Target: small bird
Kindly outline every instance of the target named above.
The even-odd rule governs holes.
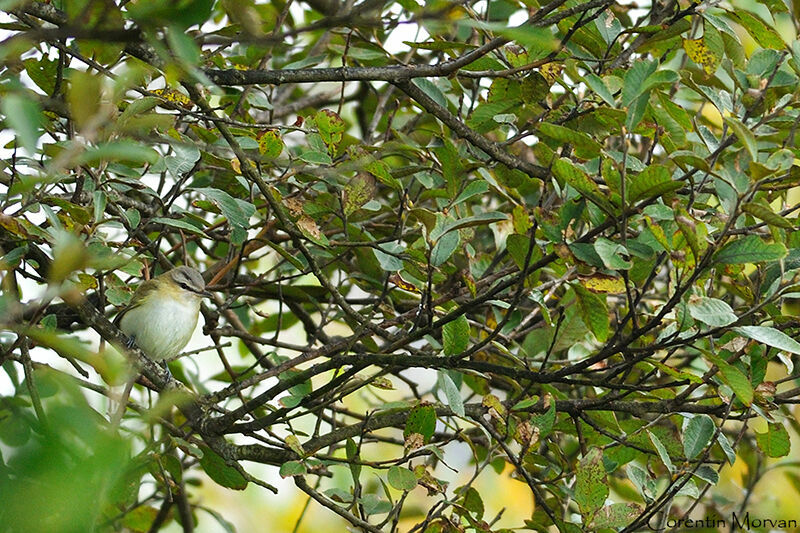
[[[205,289],[205,283],[201,273],[191,267],[180,266],[141,284],[135,292],[130,304],[117,315],[114,322],[129,339],[130,344],[138,346],[147,356],[156,361],[167,361],[177,356],[190,340],[198,321],[201,298],[211,296]]]

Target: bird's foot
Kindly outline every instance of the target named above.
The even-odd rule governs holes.
[[[135,337],[136,336],[128,336],[125,345],[127,349],[132,349],[136,346]]]
[[[168,366],[168,364],[166,360],[162,360],[157,363],[164,369],[164,370],[167,374],[170,380],[174,379],[174,378]]]

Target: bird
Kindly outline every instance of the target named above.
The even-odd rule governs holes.
[[[198,321],[201,299],[211,295],[205,289],[205,282],[199,271],[187,266],[179,266],[143,283],[137,288],[129,305],[118,314],[113,323],[128,337],[129,347],[136,346],[147,356],[154,361],[165,362],[178,356],[191,338]]]

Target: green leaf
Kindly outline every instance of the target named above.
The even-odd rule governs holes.
[[[525,235],[517,234],[509,234],[506,238],[506,249],[520,270],[535,262],[537,258],[537,248],[532,252],[530,257],[529,264],[525,266],[525,262],[530,246],[531,238]]]
[[[608,339],[609,331],[609,322],[608,311],[605,302],[602,298],[586,289],[581,284],[577,284],[572,286],[575,291],[581,316],[584,322],[597,339],[601,343]]]
[[[109,142],[100,144],[95,147],[87,149],[85,153],[78,159],[79,164],[95,166],[105,161],[112,162],[119,162],[141,166],[145,164],[154,164],[160,159],[160,155],[153,149],[129,139],[121,139],[123,140]]]
[[[622,31],[622,25],[618,19],[611,13],[607,16],[599,17],[595,19],[595,27],[607,45],[611,46]]]
[[[615,99],[603,80],[592,72],[584,76],[584,81],[588,87],[604,100],[608,104],[613,107],[615,107]]]
[[[761,46],[778,50],[784,49],[786,45],[780,35],[772,28],[768,26],[758,18],[747,11],[739,8],[733,16],[737,17],[742,25]]]
[[[191,170],[200,158],[200,150],[193,144],[184,144],[174,144],[172,147],[173,154],[165,159],[166,167],[176,179],[183,178],[183,175]]]
[[[605,469],[603,465],[603,452],[598,448],[592,448],[581,460],[577,472],[574,494],[574,498],[580,509],[582,515],[589,516],[602,507],[609,493]]]
[[[715,261],[720,264],[739,264],[756,263],[772,261],[776,261],[786,256],[788,252],[785,246],[781,243],[766,243],[759,237],[755,235],[748,235],[742,238],[729,242],[718,251],[715,256]]]
[[[542,414],[535,414],[531,415],[530,421],[532,425],[540,430],[540,439],[543,439],[549,435],[553,429],[556,421],[556,402],[551,402],[547,411]]]
[[[280,467],[279,473],[282,478],[304,475],[308,472],[303,462],[294,460],[283,463]]]
[[[715,431],[715,426],[713,421],[708,415],[697,415],[690,419],[686,425],[683,436],[683,442],[684,452],[687,459],[693,459],[710,443]]]
[[[154,108],[162,102],[162,98],[151,96],[146,96],[132,101],[118,117],[118,121],[123,123],[133,118],[146,113]]]
[[[598,156],[602,148],[601,145],[585,133],[570,128],[546,122],[542,122],[539,126],[540,133],[557,141],[570,144],[574,147],[578,156],[583,159],[588,159]]]
[[[477,180],[469,183],[453,202],[453,205],[457,205],[474,196],[486,193],[489,189],[489,184],[484,180]]]
[[[436,243],[431,252],[430,262],[432,267],[439,267],[447,261],[460,244],[460,234],[456,231],[455,231],[444,234]]]
[[[52,95],[55,89],[55,85],[58,74],[58,67],[59,63],[58,59],[51,60],[46,56],[38,60],[33,58],[24,60],[25,69],[30,78],[48,95]]]
[[[127,16],[137,22],[140,26],[149,27],[156,25],[173,25],[183,30],[195,24],[203,24],[209,18],[214,2],[213,0],[183,0],[165,3],[160,0],[139,0],[126,6]]]
[[[332,163],[332,160],[329,154],[318,150],[311,149],[301,152],[298,156],[299,159],[307,163],[317,165],[328,165]]]
[[[434,434],[436,423],[436,413],[435,409],[432,405],[421,403],[412,408],[408,416],[404,430],[404,438],[407,439],[414,434],[418,434],[422,435],[424,442],[428,443]]]
[[[705,297],[694,297],[689,299],[688,306],[689,312],[692,318],[712,327],[722,327],[734,323],[738,318],[728,304],[721,300]]]
[[[642,199],[649,198],[659,197],[667,193],[681,188],[683,184],[677,181],[673,181],[667,167],[660,165],[650,165],[629,181],[626,191],[627,199],[629,203],[634,203]]]
[[[794,230],[795,228],[791,222],[782,216],[772,210],[769,206],[754,202],[743,203],[741,207],[742,211],[755,217],[763,221],[772,226],[790,230]]]
[[[457,355],[467,349],[469,343],[470,333],[470,327],[466,316],[462,314],[455,319],[442,326],[442,337],[444,354],[448,356]]]
[[[352,438],[348,438],[345,445],[346,456],[353,479],[355,483],[358,483],[362,467],[358,453],[358,446]]]
[[[527,50],[530,55],[531,60],[538,59],[559,48],[559,42],[552,33],[550,29],[527,24],[516,26],[510,26],[502,22],[496,23],[480,23],[480,27],[487,26],[499,35],[506,37],[516,42]]]
[[[409,491],[415,488],[417,484],[417,480],[415,474],[407,468],[394,465],[390,468],[387,475],[387,479],[389,484],[396,489],[405,491]]]
[[[16,133],[21,145],[31,154],[35,152],[40,133],[40,129],[43,122],[43,118],[41,109],[34,99],[29,96],[28,97],[15,93],[3,94],[1,106],[2,111],[6,118],[7,123]]]
[[[716,470],[707,465],[701,465],[694,473],[695,476],[713,485],[719,482],[719,475]]]
[[[190,68],[197,64],[200,60],[201,56],[201,52],[195,41],[182,30],[170,25],[166,32],[166,39],[169,46],[174,55],[185,67]]]
[[[777,423],[770,423],[766,432],[762,433],[756,432],[756,440],[759,447],[767,456],[775,458],[779,457],[783,457],[789,454],[791,445],[789,435],[783,424]]]
[[[377,189],[374,177],[366,172],[359,172],[352,178],[348,182],[343,191],[343,207],[345,215],[349,216],[360,208],[365,204],[374,198]]]
[[[752,403],[754,395],[753,387],[748,378],[740,369],[730,364],[720,357],[706,352],[705,356],[714,364],[719,368],[722,381],[731,388],[742,403],[748,406]]]
[[[643,92],[645,80],[656,70],[658,64],[654,61],[637,61],[626,71],[621,97],[621,105],[628,108]]]
[[[248,482],[240,472],[234,467],[227,464],[224,459],[210,448],[206,446],[201,446],[204,455],[199,460],[200,464],[209,477],[218,484],[224,487],[236,490],[244,490]]]
[[[70,117],[79,130],[93,127],[92,123],[101,110],[103,83],[103,79],[89,71],[83,71],[73,70],[70,74],[67,89],[67,101],[69,105]]]
[[[629,269],[634,265],[629,261],[625,260],[622,255],[629,256],[628,252],[625,247],[621,245],[603,237],[600,237],[595,241],[594,248],[606,267],[613,270],[625,270]]]
[[[648,431],[647,433],[662,462],[667,468],[670,473],[674,473],[675,469],[668,452],[666,448],[654,433]]]
[[[646,111],[648,107],[650,96],[649,92],[644,94],[643,94],[636,98],[627,109],[625,124],[626,128],[631,131],[635,130],[644,117]]]
[[[467,490],[464,496],[463,503],[464,508],[472,514],[478,519],[482,519],[485,512],[485,507],[480,494],[474,487],[470,486]]]
[[[249,226],[249,220],[255,212],[255,206],[243,200],[237,200],[224,191],[212,188],[197,188],[196,191],[202,194],[218,206],[223,215],[227,218],[232,228],[231,243],[235,245],[239,245],[243,243],[247,235],[246,231]]]
[[[403,268],[403,260],[396,256],[406,251],[403,245],[397,242],[389,242],[387,243],[377,244],[372,250],[382,269],[386,271],[397,271]]]
[[[582,170],[577,167],[568,159],[563,157],[553,162],[552,172],[558,179],[562,180],[571,186],[583,196],[597,205],[607,213],[612,215],[613,209],[611,204],[600,190],[597,184]]]
[[[403,184],[391,174],[390,169],[386,162],[376,159],[368,159],[368,160],[364,165],[364,169],[385,185],[398,191],[403,190]]]
[[[786,352],[800,355],[800,343],[799,343],[784,333],[771,327],[761,326],[741,326],[733,329],[737,332],[747,337]]]
[[[465,416],[463,400],[458,387],[447,372],[439,370],[438,373],[438,378],[439,384],[444,393],[447,400],[447,403],[453,412],[459,416]]]
[[[448,108],[447,98],[435,83],[427,78],[414,78],[411,82],[415,85],[440,106],[446,109]]]
[[[372,493],[368,493],[361,498],[361,504],[364,510],[365,514],[369,515],[378,514],[384,514],[389,512],[392,508],[391,503]]]
[[[495,222],[508,220],[508,215],[500,212],[495,211],[458,219],[436,228],[430,233],[430,239],[435,241],[441,238],[441,236],[449,232],[467,227],[490,224]]]
[[[745,125],[739,120],[733,117],[726,117],[725,121],[736,135],[748,152],[752,161],[758,161],[758,149],[757,142],[753,133],[752,130]]]
[[[209,238],[200,228],[190,223],[180,219],[175,219],[163,217],[156,217],[150,220],[151,223],[157,223],[164,224],[171,227],[188,231],[194,234]]]
[[[675,71],[671,70],[659,70],[649,75],[645,80],[640,89],[640,93],[644,93],[657,86],[662,85],[671,85],[678,81],[679,77]]]

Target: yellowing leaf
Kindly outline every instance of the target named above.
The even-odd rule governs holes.
[[[393,283],[398,287],[406,291],[414,293],[419,293],[421,292],[417,287],[401,278],[398,274],[394,274],[390,276],[389,281]]]
[[[277,158],[283,150],[284,146],[284,143],[279,133],[274,130],[267,130],[258,137],[259,152],[267,158]]]
[[[346,124],[338,114],[328,109],[322,109],[317,112],[314,117],[320,135],[325,143],[332,152],[342,140],[346,128]]]
[[[706,44],[703,38],[699,39],[683,39],[683,47],[690,59],[703,67],[704,71],[708,74],[713,74],[716,70],[721,58],[713,53]]]
[[[297,436],[293,435],[286,436],[285,442],[289,448],[293,451],[298,455],[302,457],[305,456],[305,451]]]
[[[307,215],[303,214],[297,221],[297,225],[301,232],[308,238],[317,244],[324,246],[328,246],[328,241],[325,235],[320,230],[315,221]]]
[[[588,290],[595,293],[619,294],[625,292],[625,284],[622,278],[600,274],[595,274],[589,277],[583,277],[579,278],[580,283]]]
[[[174,89],[153,89],[151,92],[169,102],[188,108],[192,107],[192,102],[188,96]]]
[[[563,65],[561,63],[551,62],[553,63],[548,63],[540,67],[540,72],[551,87],[560,77],[561,73],[563,69]]]
[[[350,215],[373,198],[377,190],[374,177],[366,172],[358,172],[348,183],[345,187],[343,193],[343,207],[346,215]]]

